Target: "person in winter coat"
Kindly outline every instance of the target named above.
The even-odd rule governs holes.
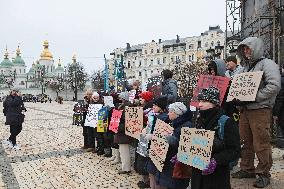
[[[92,141],[89,141],[88,132],[89,127],[85,126],[84,126],[89,105],[91,103],[92,99],[92,95],[93,93],[91,89],[89,89],[85,92],[84,101],[84,107],[82,108],[83,116],[82,124],[83,130],[83,136],[84,136],[82,149],[85,149],[94,148]]]
[[[146,188],[150,187],[150,184],[149,175],[146,169],[146,165],[148,158],[141,155],[136,151],[135,154],[134,170],[139,174],[141,175],[141,179],[140,180],[137,184],[139,188]],[[152,103],[153,97],[153,93],[149,91],[145,91],[141,93],[140,92],[139,99],[140,103],[143,107],[144,112],[143,117],[143,121],[144,129],[147,125],[148,119],[148,115],[152,113],[153,101]]]
[[[174,163],[170,162],[172,158],[177,155],[179,145],[179,141],[181,133],[181,128],[186,127],[192,127],[191,121],[192,117],[192,113],[183,103],[179,102],[175,102],[175,103],[170,104],[168,108],[168,116],[170,121],[171,119],[171,124],[174,129],[173,134],[169,136],[166,136],[167,143],[169,144],[169,148],[167,153],[162,172],[157,171],[155,177],[156,182],[160,187],[160,189],[167,189],[165,188],[174,189],[185,189],[188,187],[190,179],[181,179],[173,178]]]
[[[162,96],[166,96],[167,98],[167,103],[170,104],[176,102],[178,96],[177,93],[178,90],[177,83],[173,78],[172,80],[173,75],[172,71],[165,69],[167,70],[163,70],[161,74],[162,74],[163,79],[162,86]]]
[[[222,110],[219,106],[220,100],[220,93],[218,89],[214,87],[209,87],[201,91],[198,96],[200,112],[199,120],[197,126],[198,129],[203,129],[208,130],[215,131],[210,162],[204,170],[200,170],[193,167],[191,181],[191,189],[230,189],[230,172],[229,163],[237,158],[240,154],[240,139],[238,129],[235,122],[230,118],[227,119],[224,124],[224,137],[220,136],[218,120],[224,114]]]
[[[154,130],[157,119],[159,119],[166,122],[169,122],[167,112],[167,97],[163,96],[161,97],[159,97],[153,100],[153,116],[154,116],[152,124],[148,124],[148,126],[152,126],[152,128],[145,128],[142,132],[143,134],[146,133],[145,136],[146,134],[146,139],[150,141],[152,139],[152,135]],[[150,184],[151,189],[158,189],[159,185],[156,182],[155,176],[158,171],[155,165],[149,157],[146,163],[146,169],[149,174]],[[150,133],[148,133],[144,132],[149,129]],[[149,145],[150,147],[150,142]]]
[[[250,72],[263,71],[263,75],[256,96],[255,101],[251,102],[245,102],[235,101],[239,106],[243,106],[240,109],[240,119],[239,123],[241,140],[243,145],[241,155],[241,160],[240,164],[241,170],[232,175],[233,178],[254,178],[258,176],[253,185],[258,188],[262,188],[268,186],[270,183],[270,170],[272,166],[272,151],[270,141],[271,141],[270,132],[270,127],[272,120],[272,109],[274,105],[276,97],[281,87],[281,78],[278,65],[273,61],[264,57],[264,44],[262,40],[256,37],[248,37],[240,43],[237,49],[237,54],[241,60],[241,64],[244,68],[244,72]],[[259,161],[255,169],[254,163],[255,153]]]
[[[133,138],[125,134],[125,108],[130,105],[128,92],[123,92],[119,94],[119,98],[122,102],[118,108],[118,110],[120,110],[122,111],[122,115],[120,120],[118,129],[118,133],[115,134],[114,139],[114,143],[117,143],[119,146],[119,153],[122,165],[121,170],[118,171],[118,174],[129,174],[131,171],[130,151],[130,144],[133,140]]]
[[[242,73],[243,69],[244,68],[240,65],[238,65],[237,58],[234,56],[230,56],[226,58],[226,67],[227,71],[225,72],[225,76],[231,79],[233,79],[234,76],[240,73]]]
[[[5,117],[6,115],[6,120],[5,124],[10,125],[10,137],[2,142],[7,145],[16,150],[18,150],[21,148],[16,144],[16,139],[17,135],[21,132],[22,128],[22,124],[24,121],[24,115],[21,111],[26,111],[26,107],[25,109],[21,96],[20,92],[16,89],[13,89],[10,94],[5,100],[3,104],[3,112]]]
[[[225,76],[226,68],[225,61],[221,59],[215,59],[217,60],[212,60],[208,65],[208,72],[210,75],[217,76]]]

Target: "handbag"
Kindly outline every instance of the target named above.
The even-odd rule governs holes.
[[[191,166],[178,161],[177,160],[174,166],[173,173],[173,178],[180,179],[186,179],[191,178],[192,174],[192,168]]]

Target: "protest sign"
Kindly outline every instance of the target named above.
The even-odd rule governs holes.
[[[235,75],[232,81],[227,98],[227,102],[231,101],[235,98],[240,100],[241,101],[255,101],[256,96],[258,91],[259,86],[263,73],[263,71],[259,71],[255,72],[248,72]]]
[[[196,88],[194,90],[193,97],[192,97],[190,105],[192,106],[199,107],[198,104],[199,104],[198,101],[197,97],[199,93],[202,89],[207,88],[211,86],[213,86],[219,89],[220,91],[220,104],[222,103],[228,86],[230,79],[230,78],[218,76],[206,75],[200,75]]]
[[[105,96],[103,97],[104,101],[104,106],[114,107],[113,101],[113,97],[111,96]]]
[[[147,140],[145,136],[147,135],[144,135],[140,134],[140,136],[136,152],[142,156],[144,157],[148,157],[149,155],[148,150],[149,144],[149,140]],[[149,113],[148,118],[148,123],[145,129],[146,131],[146,133],[144,134],[151,134],[152,128],[153,128],[154,120],[154,115],[153,113]]]
[[[139,139],[140,137],[141,132],[143,128],[143,108],[141,107],[126,107],[125,110],[125,134],[134,138]]]
[[[101,104],[89,104],[88,112],[87,113],[85,122],[84,126],[86,126],[93,127],[93,128],[97,127],[98,121],[98,113],[100,109],[101,109],[103,105]]]
[[[108,111],[106,107],[102,108],[100,111],[99,109],[98,115],[98,119],[97,132],[105,132],[107,131],[108,123]]]
[[[72,125],[74,125],[81,126],[83,119],[83,113],[79,112],[74,112],[73,115],[73,121]]]
[[[211,157],[212,148],[214,137],[214,131],[192,128],[183,128],[182,127],[181,132],[177,157],[179,161],[185,164],[192,166],[201,170],[205,169],[208,164],[209,164]]]
[[[130,91],[129,92],[129,100],[132,104],[135,98],[136,92],[136,90],[132,90]]]
[[[149,156],[157,168],[161,173],[163,168],[165,159],[166,159],[166,155],[169,147],[169,145],[166,141],[165,137],[169,135],[172,135],[174,129],[171,126],[164,122],[158,119],[157,119],[151,142],[149,153]]]
[[[122,115],[122,111],[113,109],[112,115],[109,127],[109,131],[110,130],[116,133],[118,132],[119,123]]]
[[[147,90],[153,93],[153,96],[156,98],[161,96],[162,90],[162,80],[161,76],[155,76],[157,77],[148,78]]]
[[[125,80],[117,80],[117,93],[121,93],[121,92],[125,91]]]

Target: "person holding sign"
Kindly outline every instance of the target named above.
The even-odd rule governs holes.
[[[92,99],[92,95],[93,93],[91,89],[88,89],[85,94],[84,99],[84,104],[82,109],[83,117],[82,123],[81,125],[83,126],[83,130],[84,142],[83,141],[84,145],[83,144],[82,149],[86,149],[94,147],[91,145],[93,145],[92,141],[89,141],[89,136],[88,138],[89,132],[88,134],[89,127],[84,126],[86,119],[86,118],[88,111],[89,104],[90,104]]]
[[[272,166],[272,151],[271,146],[270,127],[272,120],[272,109],[274,105],[276,97],[281,87],[281,78],[278,65],[274,61],[264,57],[264,43],[260,38],[254,37],[248,37],[240,43],[237,49],[237,54],[241,60],[241,64],[244,68],[244,72],[248,73],[261,71],[263,73],[255,99],[250,102],[245,102],[236,100],[236,103],[241,106],[241,111],[239,124],[241,141],[243,145],[240,164],[241,170],[231,176],[234,178],[254,178],[258,176],[254,184],[254,187],[263,188],[270,184],[270,170]],[[254,163],[255,153],[259,161],[255,169]]]
[[[118,174],[129,174],[131,171],[130,151],[130,145],[128,145],[132,142],[133,138],[125,134],[125,108],[130,105],[129,98],[129,93],[127,92],[123,92],[119,94],[119,98],[122,102],[118,108],[118,110],[122,110],[123,111],[122,114],[119,124],[118,131],[115,135],[114,138],[114,143],[117,143],[119,146],[119,152],[122,166],[120,171],[118,171]]]
[[[220,93],[218,89],[214,87],[210,87],[204,89],[200,92],[198,96],[200,112],[200,117],[198,121],[197,128],[201,131],[203,129],[208,130],[215,131],[212,149],[211,154],[210,161],[206,168],[202,170],[196,169],[198,168],[193,168],[191,180],[191,188],[194,189],[214,189],[212,188],[221,189],[230,189],[230,170],[229,166],[230,162],[238,158],[240,154],[240,139],[238,129],[234,121],[230,118],[224,115],[223,111],[220,107]]]
[[[181,128],[186,127],[192,127],[191,121],[192,117],[192,112],[189,110],[187,108],[183,103],[179,102],[175,102],[175,103],[170,104],[168,108],[169,112],[168,111],[169,121],[170,119],[172,124],[171,124],[174,129],[173,134],[168,136],[166,136],[166,140],[169,145],[169,146],[163,168],[162,172],[157,172],[155,176],[156,182],[159,183],[160,188],[172,188],[185,189],[188,187],[190,179],[188,178],[173,178],[173,172],[175,164],[171,160],[173,157],[177,155],[179,145],[179,141],[181,132]]]

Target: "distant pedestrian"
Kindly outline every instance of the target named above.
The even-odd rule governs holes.
[[[167,97],[167,101],[168,105],[172,103],[176,102],[178,94],[177,96],[177,94],[178,88],[177,83],[173,78],[172,80],[173,74],[173,72],[167,69],[165,70],[163,70],[161,74],[162,74],[163,79],[162,86],[162,96],[166,96]]]
[[[23,102],[21,97],[21,93],[16,89],[13,89],[10,94],[6,99],[3,104],[3,112],[5,117],[6,115],[6,120],[5,124],[10,126],[10,137],[6,140],[3,141],[3,143],[8,145],[12,148],[19,151],[20,147],[16,144],[16,139],[17,135],[21,132],[22,128],[22,124],[24,121],[24,115],[21,111],[26,111],[26,109]]]

